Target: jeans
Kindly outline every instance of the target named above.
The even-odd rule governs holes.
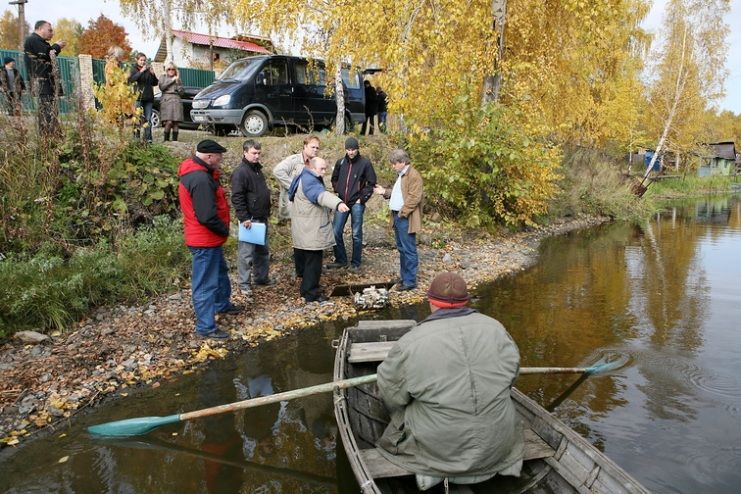
[[[153,101],[136,101],[136,108],[143,108],[143,113],[140,119],[140,124],[144,130],[144,141],[148,142],[152,142],[152,133],[151,122],[153,110]],[[145,127],[144,124],[148,124]]]
[[[231,306],[230,302],[231,288],[228,276],[228,269],[222,246],[217,247],[188,247],[192,256],[192,300],[196,318],[196,332],[202,335],[206,335],[216,330],[215,314],[226,310]]]
[[[408,218],[403,218],[393,211],[393,226],[397,248],[400,254],[400,273],[401,281],[403,286],[416,286],[418,264],[418,260],[416,240],[416,234],[408,234],[409,222]]]
[[[239,241],[237,253],[237,264],[239,280],[239,285],[242,290],[250,290],[253,267],[254,265],[254,279],[255,283],[264,283],[268,281],[269,277],[269,254],[267,224],[266,229],[265,245],[260,245]]]
[[[358,267],[361,265],[363,233],[363,216],[366,205],[356,202],[347,213],[335,212],[333,227],[335,242],[334,250],[335,262],[343,265],[347,264],[347,255],[343,235],[345,225],[349,215],[351,218],[352,236],[353,248],[351,265]]]

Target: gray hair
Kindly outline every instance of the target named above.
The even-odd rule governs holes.
[[[309,161],[309,165],[312,169],[316,170],[317,165],[321,162],[326,164],[326,160],[320,157],[314,157]]]
[[[410,164],[410,159],[408,153],[401,149],[395,149],[390,153],[389,158],[390,163],[397,163],[402,162],[406,164]]]
[[[257,140],[251,139],[249,139],[243,142],[243,150],[246,151],[250,149],[251,148],[253,148],[257,150],[261,150],[261,145]]]
[[[109,59],[113,58],[118,60],[122,59],[124,54],[124,50],[121,48],[117,46],[111,46],[107,52],[107,55]]]

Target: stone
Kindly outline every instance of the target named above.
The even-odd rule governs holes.
[[[48,336],[35,331],[21,331],[14,334],[14,338],[19,339],[22,343],[31,344],[37,344],[46,342],[52,339]]]
[[[450,264],[454,261],[453,260],[452,256],[448,253],[446,253],[443,257],[442,261],[446,264]]]

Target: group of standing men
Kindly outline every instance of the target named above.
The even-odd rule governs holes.
[[[300,293],[306,302],[325,301],[320,285],[324,250],[334,247],[335,260],[327,268],[348,268],[357,272],[362,263],[363,217],[366,203],[375,193],[390,199],[391,221],[400,255],[400,291],[416,288],[417,265],[416,234],[421,227],[423,188],[421,175],[411,166],[408,154],[402,150],[393,150],[389,159],[398,177],[392,189],[379,186],[371,162],[360,154],[358,140],[351,137],[345,141],[345,156],[336,162],[332,175],[333,193],[327,190],[323,178],[327,170],[327,162],[319,156],[320,140],[314,136],[305,139],[302,152],[288,157],[275,166],[272,173],[280,184],[279,219],[290,219],[296,278],[301,278]],[[223,246],[229,236],[230,214],[225,192],[220,183],[221,165],[225,148],[211,139],[199,142],[195,155],[181,163],[179,193],[184,222],[185,241],[192,254],[192,295],[198,335],[213,338],[227,338],[227,334],[216,327],[215,318],[216,313],[234,314],[242,310],[230,302],[231,292]],[[239,241],[237,260],[240,292],[249,300],[254,285],[271,285],[275,282],[269,277],[268,223],[271,212],[271,194],[260,161],[262,150],[260,142],[250,139],[243,143],[243,158],[231,176],[232,194],[231,201],[240,225],[248,230],[258,223],[266,225],[263,241]],[[353,245],[351,260],[348,264],[343,234],[347,219],[351,218]]]

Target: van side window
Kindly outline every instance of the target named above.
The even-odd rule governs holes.
[[[326,80],[325,67],[314,65],[310,67],[307,63],[297,63],[293,66],[295,67],[296,80],[296,84],[307,85],[317,85],[322,86],[326,85]]]
[[[288,74],[286,61],[272,61],[264,67],[258,75],[256,83],[270,86],[275,85],[283,85],[288,84]]]
[[[346,87],[352,89],[361,89],[360,74],[356,71],[350,72],[350,68],[342,68],[341,75],[342,75],[342,79]]]

